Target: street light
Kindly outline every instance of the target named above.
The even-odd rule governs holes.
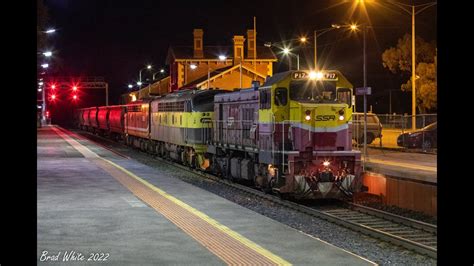
[[[128,88],[130,89],[134,87],[133,86],[132,84],[128,84]]]
[[[290,55],[293,55],[293,53],[291,53],[289,48],[284,48],[283,51],[284,54],[288,56],[289,60],[289,70],[291,70],[291,60]],[[297,60],[297,70],[299,70],[300,69],[299,64],[299,54],[296,54]]]
[[[45,63],[40,66],[43,67],[45,69],[49,67],[49,64]]]
[[[333,24],[332,23],[331,28],[327,28],[318,30],[314,30],[314,69],[316,70],[318,69],[317,62],[317,37],[323,35],[323,34],[332,30],[341,28],[341,26],[337,24]],[[318,32],[318,31],[320,31],[319,35]]]
[[[137,83],[137,86],[141,86],[142,84],[141,80],[140,82],[139,80]]]
[[[404,11],[411,15],[412,19],[412,79],[411,77],[412,83],[412,130],[416,130],[416,75],[415,71],[416,67],[415,40],[415,15],[420,13],[426,9],[437,4],[437,2],[432,2],[419,5],[412,5],[395,2],[390,1],[390,3],[400,8]],[[422,7],[419,11],[415,11],[416,7]],[[411,10],[407,9],[411,6]]]
[[[52,56],[52,52],[51,51],[47,51],[42,54],[47,57],[51,57]]]
[[[55,32],[56,30],[53,28],[46,30],[45,33],[50,34]]]
[[[139,81],[141,86],[142,77],[141,79],[141,74],[143,70],[148,69],[148,70],[152,68],[152,66],[150,65],[148,65],[144,68],[140,69],[139,74]]]

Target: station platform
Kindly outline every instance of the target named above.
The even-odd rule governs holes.
[[[437,155],[431,154],[411,153],[395,151],[386,151],[374,149],[368,149],[368,156],[366,162],[366,170],[396,178],[434,184],[435,186],[437,183]]]
[[[113,265],[290,265],[374,265],[370,261],[296,230],[213,194],[142,164],[128,157],[124,157],[59,127],[48,126],[38,129],[37,164],[37,254],[39,265],[51,264],[62,265],[75,261],[84,263],[97,262]]]

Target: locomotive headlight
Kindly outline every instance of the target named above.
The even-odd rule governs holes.
[[[340,121],[344,120],[344,116],[342,115],[340,115],[339,118],[339,120],[342,120]]]
[[[311,111],[310,110],[306,110],[305,112],[306,116],[305,114],[305,120],[308,121],[311,119],[311,115],[310,117]]]

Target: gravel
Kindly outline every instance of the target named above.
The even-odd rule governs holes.
[[[220,196],[235,203],[261,214],[308,234],[341,248],[370,260],[381,265],[437,265],[437,260],[431,258],[374,238],[356,232],[326,221],[279,205],[267,200],[251,195],[244,193],[212,180],[206,179],[202,177],[157,160],[142,152],[121,145],[113,144],[115,149],[140,162],[164,172],[170,176],[177,178]],[[94,138],[94,140],[99,141],[105,145],[110,146],[110,143]]]

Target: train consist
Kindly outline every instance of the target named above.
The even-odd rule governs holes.
[[[134,102],[127,105],[94,107],[79,109],[77,114],[79,128],[119,139],[123,139],[125,143],[150,153],[177,161],[190,167],[201,169],[231,180],[244,180],[262,189],[297,198],[336,198],[349,197],[361,189],[361,152],[352,150],[352,133],[349,126],[352,122],[352,86],[339,71],[312,72],[308,71],[287,71],[268,78],[262,86],[256,84],[251,88],[231,91],[217,90],[182,90],[151,100]]]

